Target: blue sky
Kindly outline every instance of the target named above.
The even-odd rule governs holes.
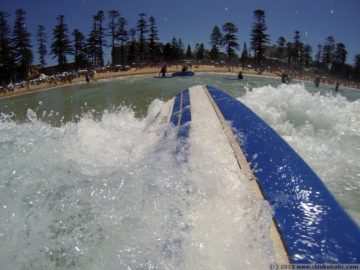
[[[249,36],[253,20],[253,10],[258,9],[264,9],[266,14],[267,31],[270,36],[271,44],[275,44],[279,36],[283,35],[287,41],[293,41],[295,29],[300,31],[303,42],[311,45],[315,56],[317,44],[323,44],[327,36],[332,35],[337,43],[341,42],[345,44],[348,51],[348,63],[353,64],[354,55],[360,53],[360,0],[217,0],[185,0],[179,1],[165,0],[0,0],[0,10],[10,13],[10,25],[13,26],[14,13],[17,8],[23,8],[27,13],[27,30],[32,33],[35,40],[36,27],[40,24],[44,24],[48,32],[48,39],[50,43],[52,29],[56,23],[56,16],[63,14],[71,32],[76,27],[86,35],[90,32],[92,17],[98,10],[104,10],[107,14],[107,10],[116,9],[127,19],[131,28],[135,25],[139,13],[143,12],[156,18],[161,42],[168,42],[174,36],[183,40],[185,45],[189,44],[194,48],[196,43],[204,43],[207,48],[213,26],[217,25],[221,27],[225,22],[234,22],[239,28],[238,38],[242,49],[244,41],[249,45]],[[49,57],[46,61],[51,64],[56,62]],[[38,62],[37,55],[35,55],[34,63]],[[106,57],[106,61],[109,60],[109,52]]]

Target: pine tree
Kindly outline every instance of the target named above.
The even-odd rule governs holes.
[[[338,74],[342,73],[342,69],[344,68],[346,62],[347,54],[348,54],[345,45],[342,43],[338,43],[337,45],[336,43],[336,48],[334,54],[334,58],[332,70],[333,72]]]
[[[171,42],[171,59],[172,61],[176,61],[179,60],[179,49],[178,42],[175,36],[174,36]]]
[[[316,64],[319,68],[322,59],[322,55],[323,47],[320,43],[317,47],[318,49],[317,53],[315,57]]]
[[[51,45],[51,49],[50,53],[56,58],[58,59],[58,64],[61,66],[65,65],[67,62],[66,54],[67,55],[72,53],[70,42],[68,35],[68,28],[64,21],[64,17],[65,16],[61,15],[57,17],[58,23],[54,28],[53,31],[53,41]]]
[[[178,46],[178,55],[179,59],[183,59],[184,55],[184,46],[183,42],[181,38],[179,38],[177,42]]]
[[[144,13],[140,13],[139,16],[140,17],[138,21],[137,22],[136,28],[139,33],[139,59],[142,64],[144,60],[145,46],[145,35],[148,31],[148,27],[147,23],[145,19],[146,14]]]
[[[164,52],[164,57],[166,61],[172,61],[173,59],[172,60],[173,55],[172,48],[171,44],[169,43],[170,42],[166,43],[163,50]]]
[[[156,50],[156,41],[160,40],[159,39],[158,36],[158,32],[156,24],[156,20],[155,17],[151,16],[149,19],[150,26],[149,27],[149,40],[150,58],[151,62],[155,62]]]
[[[243,70],[246,66],[248,61],[248,56],[249,58],[248,54],[247,45],[245,41],[244,44],[243,49],[240,60],[241,62],[241,63]]]
[[[46,65],[45,57],[47,54],[46,42],[46,38],[47,38],[44,25],[39,25],[37,29],[37,37],[38,47],[37,52],[39,56],[39,61],[42,68]]]
[[[261,64],[265,59],[265,49],[267,44],[269,44],[269,35],[264,32],[268,29],[267,28],[265,22],[265,11],[259,9],[254,11],[254,23],[252,28],[251,37],[251,49],[252,49],[254,53],[254,57],[257,64],[257,65],[261,65]]]
[[[25,79],[30,69],[31,64],[33,59],[33,56],[31,48],[30,39],[31,34],[26,30],[25,15],[25,11],[21,9],[17,9],[15,15],[15,22],[13,30],[13,36],[12,43],[14,59],[18,67],[19,75],[19,79]]]
[[[214,27],[210,36],[210,44],[212,47],[210,51],[210,59],[217,61],[219,57],[220,52],[220,48],[222,44],[223,40],[222,34],[218,26],[214,26]]]
[[[117,33],[118,23],[117,19],[120,15],[120,13],[116,10],[111,10],[108,12],[108,16],[110,20],[108,28],[109,28],[109,33],[111,37],[111,59],[112,65],[114,62],[114,53],[115,41],[117,38]]]
[[[95,30],[96,46],[96,56],[95,65],[98,66],[104,66],[104,55],[103,46],[105,46],[106,45],[105,40],[105,29],[103,25],[104,19],[105,21],[105,16],[104,11],[101,10],[97,12],[97,13],[93,18],[95,27],[94,32]]]
[[[186,58],[188,59],[192,59],[192,57],[193,57],[191,48],[190,43],[187,48],[186,54]]]
[[[201,44],[197,44],[195,52],[195,56],[197,60],[203,60],[205,57],[205,50],[204,45],[202,42]]]
[[[277,47],[276,54],[277,52],[277,57],[281,63],[282,62],[283,62],[285,58],[285,54],[286,48],[285,49],[286,39],[282,36],[280,36],[277,42]]]
[[[355,55],[354,59],[354,63],[353,74],[355,78],[360,79],[360,54],[356,54],[358,55]]]
[[[78,68],[85,68],[86,64],[86,47],[85,36],[77,29],[75,29],[72,34],[72,35],[74,39],[74,51],[75,63]]]
[[[335,45],[335,41],[333,37],[332,36],[328,36],[323,47],[322,61],[326,68],[331,69],[332,63],[333,65],[334,57]]]
[[[93,23],[92,29],[87,39],[86,50],[87,57],[93,65],[96,65],[97,59],[97,51],[98,53],[97,44],[97,40],[96,27],[97,29],[96,23],[94,20]]]
[[[302,53],[303,57],[303,62],[305,66],[306,67],[307,67],[311,64],[312,60],[312,49],[310,45],[308,44],[306,45],[305,46],[304,44]]]
[[[230,22],[229,22],[223,25],[223,31],[225,32],[223,36],[223,43],[226,47],[226,51],[228,58],[228,64],[230,67],[230,62],[231,58],[235,55],[235,50],[233,49],[239,49],[239,45],[237,42],[237,38],[236,34],[238,31],[238,29],[236,25]]]
[[[135,36],[136,34],[136,30],[133,28],[132,27],[129,31],[129,33],[131,40],[129,47],[128,56],[128,62],[132,63],[131,64],[135,62],[136,64],[137,62],[137,53],[136,55],[137,49],[137,45]]]
[[[121,64],[124,65],[124,57],[125,53],[124,46],[125,42],[129,39],[129,33],[126,29],[127,22],[125,18],[120,16],[118,24],[119,26],[117,34],[117,37],[120,42],[121,54]]]
[[[8,24],[7,19],[9,16],[9,14],[0,10],[0,84],[7,83],[11,81],[14,68],[14,63],[11,45],[10,28]]]
[[[302,52],[303,48],[303,44],[300,39],[301,39],[300,33],[299,31],[295,31],[294,41],[293,46],[293,59],[292,63],[294,64],[300,69],[302,68],[303,60],[303,56]]]
[[[292,63],[294,49],[293,48],[293,44],[291,42],[287,42],[286,47],[286,54],[287,64],[290,66]]]

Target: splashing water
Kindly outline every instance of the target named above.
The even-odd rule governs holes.
[[[239,265],[244,269],[265,268],[274,261],[273,251],[267,236],[271,220],[271,210],[266,202],[257,200],[248,195],[248,187],[240,184],[238,175],[231,172],[224,175],[227,169],[217,165],[215,160],[207,157],[202,162],[196,161],[191,164],[179,164],[174,154],[176,147],[176,138],[173,127],[166,123],[157,123],[157,115],[164,103],[156,99],[150,106],[146,117],[142,119],[135,118],[132,109],[121,108],[113,112],[104,113],[101,119],[96,121],[89,115],[84,115],[78,123],[69,122],[60,127],[53,127],[37,119],[36,112],[27,110],[28,123],[16,124],[10,120],[0,122],[1,137],[0,142],[2,167],[0,174],[0,260],[4,269],[219,269],[238,269]]]
[[[0,164],[0,260],[4,269],[238,269],[268,269],[269,264],[274,262],[274,254],[267,235],[271,221],[272,211],[267,203],[252,197],[243,175],[236,175],[224,164],[219,165],[213,156],[194,152],[188,164],[178,164],[179,158],[175,157],[176,142],[174,129],[170,124],[157,121],[157,115],[165,103],[156,99],[150,104],[146,118],[136,118],[133,110],[126,107],[104,112],[101,117],[95,117],[89,112],[75,121],[64,123],[57,127],[43,122],[41,110],[27,110],[27,120],[16,124],[11,114],[2,114],[0,120]],[[360,130],[360,104],[358,100],[351,102],[340,96],[313,94],[306,91],[303,84],[278,86],[252,87],[252,91],[239,98],[281,134],[319,175],[346,210],[359,222]],[[179,156],[188,154],[180,151]],[[252,162],[257,162],[254,155]]]
[[[344,96],[324,95],[309,93],[302,84],[283,85],[276,87],[270,86],[260,87],[251,92],[247,92],[245,96],[240,99],[276,130],[300,155],[317,173],[340,203],[356,221],[360,224],[360,129],[360,100],[349,102]]]

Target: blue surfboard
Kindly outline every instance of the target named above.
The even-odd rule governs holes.
[[[175,98],[171,120],[172,124],[180,126],[178,137],[185,141],[192,133],[191,108],[197,104],[203,104],[204,100],[198,101],[192,98],[194,91],[205,91],[219,118],[222,118],[241,149],[251,169],[264,199],[268,201],[274,211],[273,219],[290,263],[298,264],[326,264],[333,263],[360,264],[360,230],[357,225],[339,204],[322,181],[306,163],[275,131],[250,109],[242,103],[223,91],[211,86],[195,86],[186,90]],[[191,146],[188,152],[191,156]],[[255,156],[257,162],[252,162]]]

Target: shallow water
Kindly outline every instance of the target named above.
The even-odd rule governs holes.
[[[246,77],[243,82],[227,80],[231,76],[222,74],[200,74],[192,78],[181,78],[162,80],[146,76],[118,79],[86,85],[78,85],[31,94],[0,101],[0,163],[0,260],[4,269],[240,269],[265,269],[275,259],[266,235],[271,219],[271,211],[266,203],[252,198],[240,179],[225,177],[226,165],[218,166],[213,159],[196,152],[190,164],[178,163],[186,151],[173,155],[176,144],[173,128],[165,123],[156,123],[156,116],[166,101],[180,91],[194,84],[209,84],[226,90],[249,106],[289,142],[323,180],[345,209],[359,222],[360,218],[360,165],[360,100],[356,93],[341,91],[335,96],[332,89],[316,89],[307,84],[281,85],[275,79]]]

